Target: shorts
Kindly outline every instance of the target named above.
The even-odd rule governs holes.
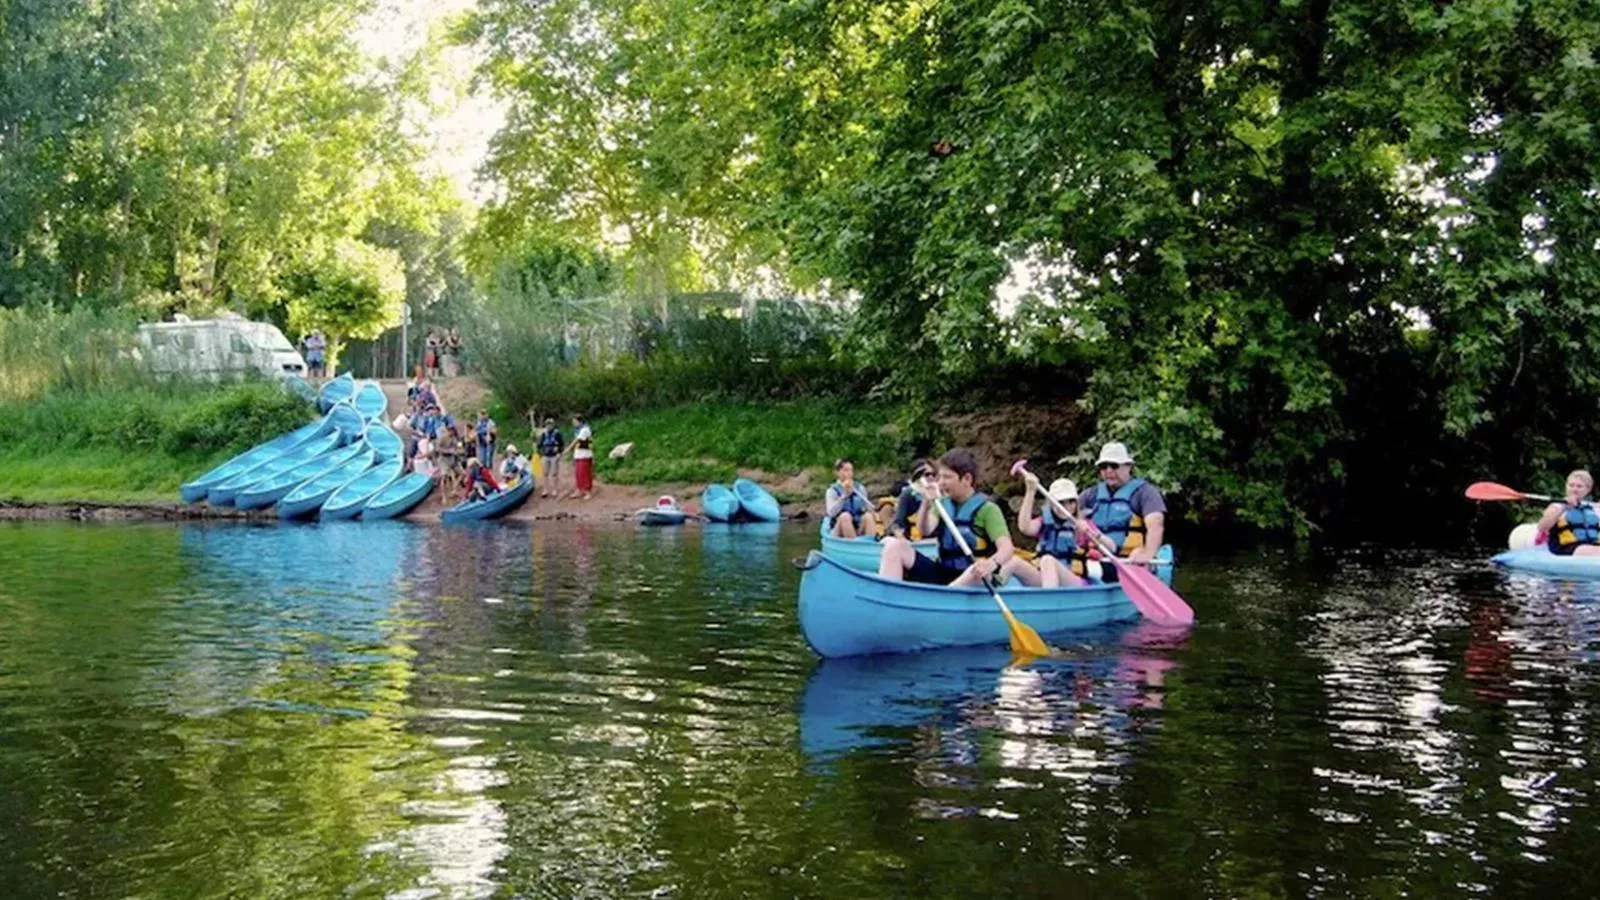
[[[1552,542],[1547,545],[1550,552],[1555,555],[1560,556],[1570,556],[1574,555],[1578,547],[1583,545],[1576,543],[1567,544],[1563,545],[1555,542]]]
[[[904,579],[910,582],[934,585],[948,585],[961,575],[966,570],[950,567],[917,552],[913,565],[905,571]]]
[[[559,464],[562,457],[558,456],[541,456],[544,476],[548,478],[554,478],[559,476]]]

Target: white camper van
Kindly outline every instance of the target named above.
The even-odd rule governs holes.
[[[269,377],[306,374],[305,360],[277,327],[267,323],[253,322],[233,313],[226,313],[218,319],[193,320],[179,314],[174,322],[144,324],[139,327],[140,344],[156,373],[216,377],[253,371]]]

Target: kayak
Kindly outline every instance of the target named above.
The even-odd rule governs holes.
[[[386,459],[397,459],[401,457],[404,450],[404,443],[397,433],[381,422],[373,421],[368,424],[361,435],[379,457]]]
[[[348,460],[297,486],[278,501],[277,511],[280,518],[291,519],[306,515],[319,509],[340,488],[370,470],[378,459],[370,448],[363,447],[362,451]]]
[[[403,471],[403,461],[397,458],[387,459],[380,458],[374,466],[352,480],[342,485],[327,498],[319,512],[319,518],[324,521],[353,518],[359,514],[368,501],[400,477]]]
[[[878,572],[883,546],[879,539],[869,536],[848,539],[836,537],[827,533],[827,525],[824,521],[820,532],[822,553],[852,568],[870,572]],[[926,539],[913,542],[918,553],[931,559],[937,559],[937,540]]]
[[[352,399],[352,403],[355,408],[365,419],[381,421],[385,418],[388,405],[387,397],[379,384],[373,381],[362,381],[356,390]]]
[[[348,403],[342,403],[337,405],[329,412],[328,417],[334,426],[339,432],[343,441],[347,443],[357,440],[365,429],[368,423],[354,407]]]
[[[284,389],[292,395],[304,400],[308,403],[315,405],[317,401],[317,391],[305,379],[298,375],[290,374],[283,377],[282,382]]]
[[[737,498],[743,514],[756,521],[775,522],[781,518],[779,505],[773,496],[755,482],[742,478],[734,481],[733,492]]]
[[[682,525],[689,515],[680,508],[650,507],[638,510],[636,514],[640,518],[641,524],[649,526],[667,526]]]
[[[364,521],[393,518],[404,515],[423,501],[434,489],[433,477],[417,473],[408,473],[391,482],[371,497],[361,509],[360,516]]]
[[[370,452],[364,445],[356,444],[331,450],[300,465],[250,484],[234,496],[234,504],[242,509],[261,509],[273,505],[301,484],[319,477],[364,453]]]
[[[242,474],[321,434],[328,426],[325,420],[319,420],[260,444],[230,459],[180,487],[180,497],[185,502],[194,503],[205,499],[211,487],[238,475]]]
[[[708,520],[719,522],[731,522],[739,511],[740,504],[738,498],[727,486],[720,484],[710,484],[706,488],[701,496],[702,512]]]
[[[1521,549],[1509,550],[1492,557],[1491,562],[1505,569],[1565,578],[1600,578],[1600,556],[1562,556],[1552,553],[1545,544]]]
[[[225,505],[233,503],[236,495],[256,482],[272,477],[301,465],[337,447],[340,439],[337,433],[330,430],[305,441],[259,465],[212,485],[208,490],[207,501],[214,505]]]
[[[1008,642],[1010,630],[985,587],[944,587],[889,580],[855,569],[815,551],[808,555],[799,590],[798,612],[802,634],[815,651],[824,657],[921,651],[935,648]],[[1095,627],[1140,617],[1121,587],[1114,583],[1058,588],[1005,587],[1002,596],[1018,618],[1042,634]]]
[[[443,511],[441,515],[441,522],[452,523],[496,518],[506,514],[517,508],[531,496],[536,480],[532,478],[525,478],[516,485],[508,489],[504,489],[482,500],[464,501]]]
[[[355,385],[352,377],[348,372],[324,383],[317,396],[318,408],[325,413],[330,411],[339,403],[351,397],[355,390]]]

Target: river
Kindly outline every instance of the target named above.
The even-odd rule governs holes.
[[[1313,556],[1255,548],[1185,559],[1175,582],[1200,616],[1186,640],[1153,639],[1136,625],[1061,639],[1070,657],[1013,668],[1003,648],[819,662],[794,622],[798,572],[788,563],[816,542],[812,528],[641,530],[544,522],[453,528],[396,523],[287,526],[0,524],[0,881],[7,897],[793,897],[1526,895],[1596,897],[1600,887],[1589,849],[1600,828],[1595,784],[1600,588],[1493,573],[1478,552],[1352,550]]]

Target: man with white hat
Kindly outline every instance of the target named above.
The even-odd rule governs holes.
[[[1096,464],[1102,483],[1083,492],[1079,499],[1080,510],[1118,547],[1118,554],[1133,562],[1147,562],[1153,559],[1163,543],[1166,505],[1160,491],[1148,482],[1132,474],[1134,460],[1123,442],[1108,442],[1101,448]]]

